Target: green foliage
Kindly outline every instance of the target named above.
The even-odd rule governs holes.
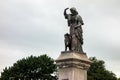
[[[116,79],[119,80],[120,80],[120,78]]]
[[[25,58],[22,59],[13,64],[13,66],[8,68],[5,68],[1,74],[1,80],[9,80],[11,78],[15,78],[15,80],[21,79],[21,80],[25,79],[26,80],[34,79],[35,80],[39,79],[42,80],[57,80],[57,78],[54,74],[55,71],[56,73],[57,67],[54,63],[54,60],[46,55],[42,55],[37,57],[33,56],[32,56]]]
[[[94,57],[92,57],[89,59],[93,62],[92,63],[88,71],[88,80],[117,80],[116,75],[110,71],[106,70],[105,65],[104,66],[105,62],[102,60],[98,60]]]

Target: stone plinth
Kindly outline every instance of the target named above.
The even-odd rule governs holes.
[[[89,60],[86,54],[87,53],[83,53],[75,52],[68,51],[66,52],[61,52],[61,53],[57,60],[56,59],[56,63],[59,69],[58,76],[59,79],[57,80],[87,80],[87,70],[89,69],[91,61]]]

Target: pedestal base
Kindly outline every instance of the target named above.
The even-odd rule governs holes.
[[[62,52],[61,54],[56,61],[57,67],[58,65],[59,69],[58,75],[59,73],[58,77],[59,79],[57,80],[87,80],[87,71],[90,66],[91,61],[90,61],[85,53],[73,52],[69,52],[71,51],[67,52]]]

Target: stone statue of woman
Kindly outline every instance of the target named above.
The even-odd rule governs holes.
[[[71,50],[74,51],[83,52],[82,47],[83,43],[83,39],[82,32],[83,34],[82,27],[80,26],[84,25],[83,21],[81,17],[78,13],[75,7],[74,7],[70,8],[70,9],[71,14],[67,14],[67,12],[66,12],[69,8],[66,8],[64,11],[65,20],[66,18],[68,22],[68,25],[70,28],[71,44]]]

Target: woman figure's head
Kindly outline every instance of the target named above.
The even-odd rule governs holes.
[[[73,8],[70,8],[70,12],[74,15],[77,15],[78,13],[75,7],[71,7]]]

